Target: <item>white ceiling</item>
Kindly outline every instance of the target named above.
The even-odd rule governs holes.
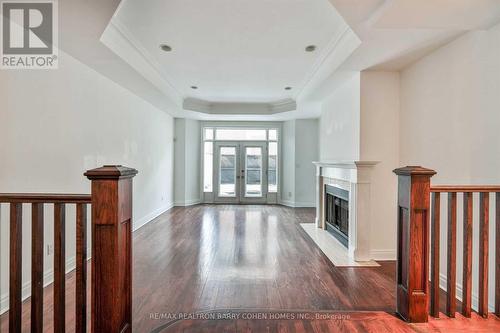
[[[271,103],[294,98],[306,83],[315,67],[346,27],[345,22],[327,0],[261,0],[257,1],[239,0],[152,0],[147,2],[128,0],[122,3],[113,20],[118,29],[142,52],[181,96],[210,102],[229,103]],[[158,47],[163,43],[170,45],[174,51],[166,53]],[[317,45],[317,52],[305,52],[306,45]],[[288,85],[294,89],[285,90]],[[194,91],[190,86],[198,86]]]
[[[498,22],[500,13],[500,0],[422,0],[416,1],[400,0],[398,1],[390,1],[385,9],[375,24],[375,27],[381,29],[406,29],[410,27],[414,29],[435,29],[458,30],[464,30],[485,29]]]
[[[68,22],[64,31],[72,31],[61,45],[71,50],[72,54],[141,97],[178,117],[221,120],[281,120],[319,116],[320,102],[339,85],[345,72],[376,69],[389,70],[400,70],[437,48],[469,30],[487,29],[500,21],[500,0],[211,0],[122,0],[112,18],[107,14],[112,7],[101,0],[89,0],[85,2],[86,17],[92,17],[92,21]],[[89,31],[108,25],[99,40],[108,48],[108,53],[89,41]],[[63,3],[70,13],[81,13],[75,7],[83,7],[78,0],[69,0]],[[173,52],[165,53],[159,49],[159,43],[167,43],[173,47]],[[316,44],[319,49],[313,53],[304,52],[305,45]],[[129,72],[124,70],[124,62],[141,75],[141,79]],[[292,86],[293,90],[285,91],[284,86]],[[193,85],[199,86],[196,91],[189,88]],[[66,15],[61,15],[63,26]],[[100,12],[99,6],[106,8]]]
[[[362,43],[343,65],[341,69],[358,70],[374,69],[383,70],[400,70],[467,31],[488,28],[500,21],[500,0],[329,0],[341,14],[349,25],[361,39]]]

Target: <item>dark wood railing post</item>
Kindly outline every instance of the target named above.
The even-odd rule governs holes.
[[[397,259],[397,311],[401,317],[407,321],[416,323],[428,321],[429,307],[428,285],[429,275],[429,228],[430,194],[430,178],[437,172],[418,166],[409,166],[393,170],[398,176],[398,204]]]
[[[91,300],[91,322],[92,332],[96,333],[100,332],[123,333],[132,331],[132,303],[131,299],[132,287],[132,237],[132,178],[137,174],[137,170],[116,165],[118,166],[106,166],[88,171],[84,174],[92,181],[91,191],[92,201],[92,277]]]

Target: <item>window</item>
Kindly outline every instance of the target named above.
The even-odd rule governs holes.
[[[250,197],[260,197],[262,194],[262,147],[247,147],[245,154],[245,165],[246,175],[245,180],[246,184],[245,189],[245,196]]]
[[[219,188],[219,196],[224,197],[234,197],[236,194],[236,147],[220,147],[220,173],[219,177],[220,181]]]
[[[269,133],[268,136],[269,141],[277,141],[277,129],[270,129],[268,133]]]
[[[268,152],[269,150],[268,159],[268,192],[277,192],[277,187],[278,183],[277,179],[278,173],[277,175],[278,159],[277,161],[278,155],[278,146],[277,142],[269,142],[269,147]]]
[[[212,192],[213,190],[213,143],[212,141],[208,141],[204,143],[204,179],[204,192]]]
[[[218,192],[217,194],[221,196],[233,197],[237,195],[236,191],[238,187],[245,185],[247,190],[246,196],[260,196],[264,190],[263,183],[267,177],[269,193],[277,193],[279,184],[278,167],[279,169],[278,152],[279,132],[277,128],[249,128],[205,127],[202,129],[203,143],[202,145],[203,149],[202,155],[203,163],[203,192],[208,193]],[[228,147],[235,144],[229,143],[220,154],[215,152],[216,143],[222,141],[258,141],[267,142],[268,146],[268,153],[261,149],[260,154],[256,151],[250,150],[244,154],[247,157],[240,156],[239,149]],[[246,171],[244,184],[240,184],[239,177],[239,170],[235,167],[240,163],[245,166]],[[217,175],[213,173],[218,173],[219,179],[219,183],[214,185],[214,180]],[[214,164],[219,163],[221,169],[214,171]],[[265,159],[267,159],[267,175],[266,174],[266,169],[262,169],[265,165]]]
[[[205,128],[204,131],[204,140],[213,140],[214,138],[214,129],[212,128]]]
[[[266,129],[216,129],[216,134],[215,136],[216,140],[239,141],[266,141]]]

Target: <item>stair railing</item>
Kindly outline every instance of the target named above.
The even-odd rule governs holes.
[[[131,332],[132,286],[132,238],[132,179],[138,172],[134,169],[112,165],[87,171],[85,175],[91,180],[91,194],[34,194],[30,193],[14,194],[0,194],[0,203],[8,203],[10,207],[10,264],[9,311],[9,333],[20,333],[22,329],[22,277],[23,204],[31,204],[32,209],[31,224],[32,231],[31,248],[31,332],[43,332],[44,276],[44,208],[49,204],[54,206],[54,219],[53,224],[54,238],[53,325],[56,333],[67,331],[65,321],[66,313],[65,299],[66,291],[66,205],[76,205],[76,256],[75,281],[76,289],[75,332],[82,333],[87,332],[87,206],[91,204],[91,242],[92,246],[91,271],[91,313],[90,320],[92,332]]]
[[[437,172],[418,166],[410,166],[394,170],[398,177],[397,268],[397,311],[401,317],[409,322],[427,322],[429,314],[434,317],[439,317],[440,294],[446,293],[446,316],[455,317],[457,300],[456,289],[456,259],[458,250],[463,251],[462,294],[462,316],[471,317],[472,307],[472,275],[473,199],[475,195],[479,195],[479,213],[478,304],[477,311],[479,315],[486,318],[488,314],[488,257],[490,237],[489,233],[490,197],[494,197],[496,210],[495,215],[496,226],[494,295],[495,299],[495,314],[500,317],[500,186],[483,185],[447,185],[431,186],[431,178]],[[441,193],[447,193],[447,205],[446,292],[440,288],[440,245]],[[463,245],[461,249],[457,249],[457,193],[463,194]]]

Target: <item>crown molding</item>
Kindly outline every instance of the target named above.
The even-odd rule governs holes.
[[[330,40],[327,44],[322,53],[313,65],[311,69],[307,74],[304,80],[299,89],[295,92],[294,96],[296,97],[300,95],[305,88],[313,79],[318,73],[321,69],[328,58],[330,58],[332,54],[336,48],[339,42],[345,34],[349,29],[349,25],[348,27],[345,23],[343,29],[339,30]]]
[[[278,113],[284,112],[293,111],[297,109],[297,104],[295,100],[290,99],[286,99],[284,100],[278,101],[270,104],[271,114]]]
[[[346,24],[343,31],[333,39],[326,54],[319,60],[311,74],[307,77],[305,82],[297,93],[295,99],[301,101],[316,95],[316,91],[321,90],[322,86],[330,80],[345,60],[361,45],[361,41],[352,29]]]
[[[212,104],[209,102],[202,100],[194,98],[185,98],[183,102],[183,109],[193,111],[201,112],[210,114],[211,112],[212,114]]]
[[[161,69],[161,65],[157,62],[125,26],[119,22],[117,18],[113,18],[108,25],[101,37],[101,42],[109,48],[126,62],[140,74],[160,90],[180,108],[185,97],[171,82],[167,80]]]
[[[211,102],[194,98],[185,98],[183,104],[183,109],[193,111],[209,114],[227,114],[236,115],[259,114],[265,115],[274,114],[297,110],[297,105],[295,100],[287,99],[269,103],[238,103],[216,102]]]

